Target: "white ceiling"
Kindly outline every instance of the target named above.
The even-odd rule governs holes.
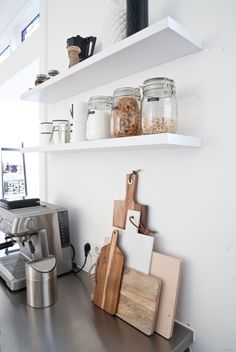
[[[16,15],[25,4],[29,0],[0,0],[0,37],[1,35],[1,34],[4,30],[14,18]]]

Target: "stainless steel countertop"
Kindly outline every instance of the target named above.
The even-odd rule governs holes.
[[[169,340],[164,339],[156,333],[149,337],[140,332],[120,319],[109,315],[93,304],[90,299],[91,293],[91,287],[88,275],[84,271],[77,275],[70,273],[58,278],[57,282],[58,286],[57,292],[58,296],[57,302],[53,306],[41,309],[35,309],[26,305],[26,290],[22,290],[17,292],[11,292],[6,286],[4,282],[0,279],[0,352],[96,352],[114,351],[125,352],[184,352],[193,341],[193,335],[192,331],[176,323],[175,324],[173,337]]]

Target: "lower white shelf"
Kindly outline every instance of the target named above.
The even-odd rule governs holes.
[[[32,147],[25,147],[20,150],[24,153],[29,152],[58,152],[81,151],[89,151],[112,150],[129,150],[142,149],[149,148],[147,149],[162,148],[189,147],[198,148],[196,147],[201,147],[201,140],[198,138],[189,136],[167,133],[162,133],[164,134],[146,135],[134,136],[130,137],[116,138],[112,138],[99,140],[89,141],[84,141],[75,143],[71,143],[51,145],[44,145]]]

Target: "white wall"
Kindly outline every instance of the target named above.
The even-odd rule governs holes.
[[[144,79],[156,76],[168,76],[176,81],[179,110],[179,128],[177,132],[201,137],[203,141],[203,148],[195,150],[187,149],[128,151],[48,154],[48,201],[63,205],[69,208],[72,241],[76,249],[77,259],[81,265],[83,258],[83,246],[85,242],[102,243],[104,237],[111,233],[113,199],[124,199],[125,185],[125,175],[135,169],[143,169],[139,179],[138,202],[149,205],[149,226],[160,231],[155,243],[155,248],[162,252],[184,258],[184,267],[177,316],[178,320],[194,329],[196,333],[192,351],[197,352],[226,352],[236,351],[236,253],[235,187],[236,173],[235,158],[236,142],[235,133],[236,127],[235,108],[236,44],[235,40],[236,26],[235,18],[236,2],[232,0],[210,0],[206,1],[182,0],[150,0],[150,24],[168,15],[184,25],[197,36],[205,42],[205,49],[199,53],[138,74],[89,92],[76,98],[83,100],[94,94],[112,94],[114,88],[129,85],[138,86]],[[95,0],[79,1],[50,0],[48,4],[48,68],[66,69],[68,62],[65,42],[68,37],[74,35],[95,35],[100,33],[104,0],[99,2]],[[68,115],[68,102],[74,98],[48,107],[48,118]],[[149,56],[153,50],[163,50],[160,48],[150,48]]]

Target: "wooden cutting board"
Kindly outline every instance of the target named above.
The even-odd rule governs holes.
[[[113,230],[112,236],[110,244],[104,246],[101,250],[96,269],[96,282],[94,290],[93,297],[94,303],[108,313],[112,314],[116,313],[118,303],[120,288],[121,281],[123,270],[124,260],[124,256],[121,251],[117,245],[118,238],[119,234],[118,230]]]
[[[140,211],[128,210],[128,217],[127,215],[125,230],[119,230],[120,234],[119,239],[119,244],[120,248],[125,256],[126,260],[126,266],[144,273],[148,275],[150,270],[154,241],[154,237],[138,233],[138,229],[133,225],[134,223],[139,227],[141,214]],[[130,216],[132,219],[132,224],[130,221]]]
[[[172,337],[176,310],[177,304],[180,281],[182,266],[182,260],[178,258],[173,257],[156,252],[153,252],[150,270],[150,274],[162,280],[162,287],[155,330],[159,334],[164,337],[168,339]]]
[[[120,297],[116,315],[142,332],[147,335],[151,335],[154,331],[155,326],[159,300],[161,289],[161,280],[157,278],[139,272],[133,269],[126,267],[123,274],[120,292]]]
[[[145,228],[147,224],[147,207],[146,205],[142,205],[136,202],[136,196],[138,179],[138,175],[137,173],[133,173],[131,174],[126,175],[126,195],[125,200],[121,201],[122,200],[115,200],[114,203],[113,222],[113,226],[116,227],[123,229],[125,228],[128,209],[139,211],[141,212],[141,223]],[[139,233],[144,233],[144,229],[140,229]]]

